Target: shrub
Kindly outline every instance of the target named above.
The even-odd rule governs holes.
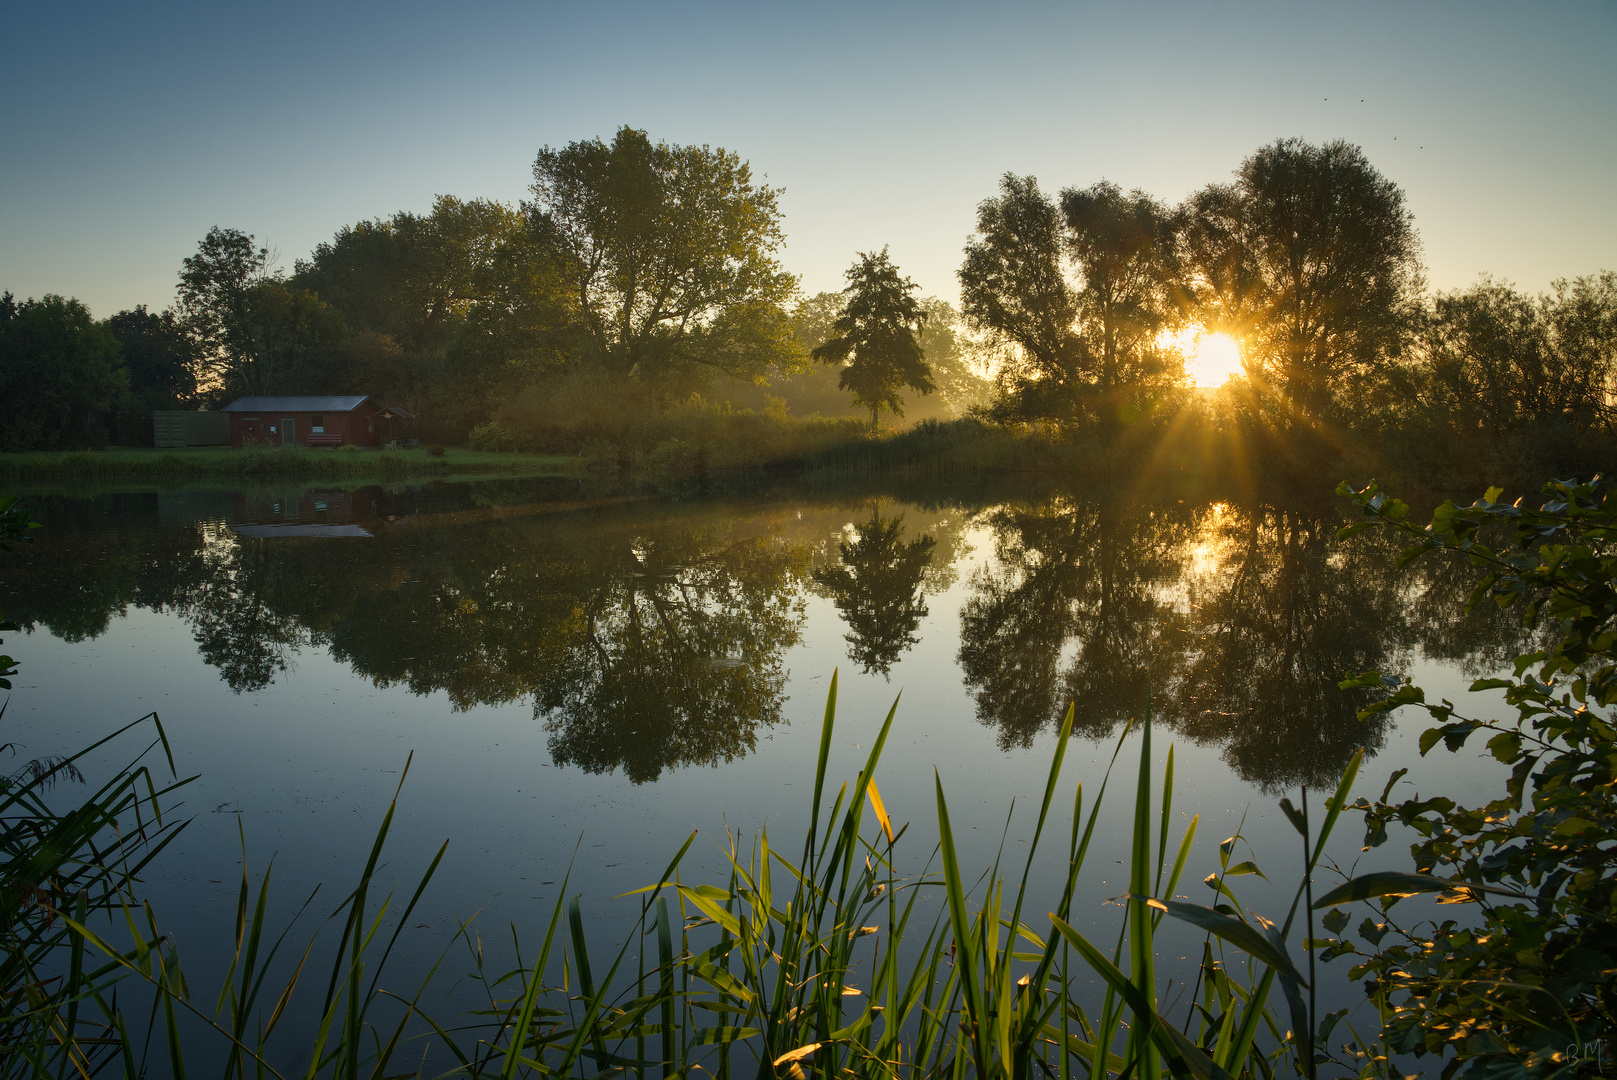
[[[514,433],[498,421],[492,421],[483,425],[473,428],[468,437],[468,445],[471,450],[482,452],[514,452],[517,448],[517,441]]]
[[[1559,632],[1550,646],[1516,658],[1513,678],[1476,680],[1471,690],[1502,690],[1515,719],[1497,722],[1464,717],[1451,702],[1427,703],[1422,689],[1370,672],[1344,685],[1384,686],[1390,692],[1372,711],[1407,705],[1423,708],[1440,724],[1420,737],[1422,755],[1441,742],[1453,753],[1478,732],[1488,732],[1487,751],[1512,770],[1500,793],[1485,805],[1468,809],[1444,797],[1388,801],[1400,769],[1376,803],[1361,799],[1368,847],[1386,842],[1389,824],[1407,825],[1418,837],[1410,848],[1416,873],[1378,873],[1355,879],[1321,899],[1317,907],[1371,900],[1373,913],[1356,928],[1368,951],[1347,939],[1327,941],[1323,955],[1359,957],[1352,974],[1383,1009],[1385,1041],[1398,1053],[1455,1055],[1443,1075],[1534,1077],[1600,1076],[1617,1031],[1617,865],[1611,846],[1617,831],[1617,735],[1608,710],[1617,700],[1617,494],[1602,494],[1598,485],[1555,482],[1545,486],[1540,509],[1502,502],[1496,487],[1468,507],[1443,502],[1424,530],[1407,522],[1408,506],[1370,485],[1358,492],[1342,487],[1373,520],[1344,528],[1343,533],[1380,526],[1411,537],[1401,564],[1435,551],[1465,558],[1483,574],[1469,603],[1520,604],[1524,623],[1553,620]],[[1402,896],[1436,892],[1440,903],[1477,905],[1477,918],[1400,927],[1388,913]],[[1496,550],[1480,534],[1490,524],[1512,527],[1514,539]],[[1323,921],[1329,931],[1340,934],[1351,920],[1337,907]]]
[[[438,444],[434,444],[427,447],[427,454],[432,457],[437,458],[442,458],[445,454],[445,447]]]
[[[684,480],[697,478],[703,474],[703,463],[701,451],[695,445],[679,439],[669,439],[659,444],[651,451],[636,459],[636,470],[649,478],[671,480]]]

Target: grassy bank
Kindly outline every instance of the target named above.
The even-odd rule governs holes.
[[[576,458],[557,455],[494,453],[452,448],[435,457],[427,449],[339,451],[329,450],[196,447],[180,449],[116,448],[98,451],[36,452],[0,454],[0,483],[12,488],[64,482],[100,483],[126,481],[166,484],[203,480],[252,482],[356,479],[382,481],[478,474],[555,474],[580,470],[583,464]]]

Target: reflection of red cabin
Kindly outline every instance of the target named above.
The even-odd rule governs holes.
[[[379,446],[377,417],[383,411],[380,405],[365,395],[329,396],[241,397],[218,410],[230,416],[230,446],[255,445],[333,447],[349,444],[372,447]]]
[[[233,518],[229,527],[238,536],[258,539],[296,537],[371,537],[373,533],[359,524],[373,518],[372,506],[380,489],[370,486],[352,491],[341,489],[313,489],[281,495],[260,493],[235,495]]]

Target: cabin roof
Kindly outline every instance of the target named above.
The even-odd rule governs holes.
[[[356,409],[369,399],[369,395],[346,395],[342,396],[251,396],[239,398],[221,408],[221,412],[251,412],[255,413],[292,412],[348,412]]]

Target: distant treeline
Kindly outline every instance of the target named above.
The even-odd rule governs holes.
[[[845,294],[804,296],[776,258],[784,238],[776,189],[754,183],[749,166],[729,150],[658,143],[626,126],[613,137],[539,151],[529,200],[518,206],[441,195],[427,214],[403,212],[345,227],[284,274],[250,234],[214,227],[180,269],[177,304],[158,315],[141,306],[97,323],[77,300],[0,301],[0,450],[148,443],[152,409],[213,407],[240,394],[367,393],[415,413],[423,438],[556,452],[651,454],[681,437],[670,415],[704,416],[702,432],[752,429],[711,420],[715,409],[767,418],[858,416],[837,367],[809,361],[844,311]],[[1046,195],[1034,177],[1004,176],[997,196],[982,202],[960,273],[961,309],[926,298],[919,337],[937,394],[902,396],[908,420],[963,416],[1103,441],[1127,431],[1132,446],[1183,427],[1186,413],[1256,440],[1253,452],[1444,437],[1448,445],[1502,447],[1519,438],[1572,446],[1609,429],[1617,337],[1617,274],[1563,280],[1536,298],[1488,277],[1467,290],[1429,295],[1422,280],[1418,239],[1401,191],[1349,144],[1280,140],[1251,154],[1229,184],[1212,184],[1175,207],[1105,182]],[[1187,329],[1239,341],[1245,370],[1211,409],[1185,376]]]

